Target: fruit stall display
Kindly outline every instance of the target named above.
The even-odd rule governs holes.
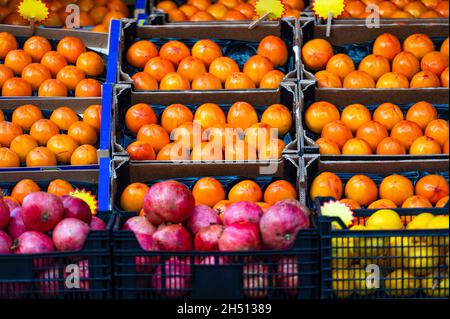
[[[145,170],[131,172],[126,162],[117,167],[113,188],[117,191],[114,203],[118,216],[113,232],[114,248],[114,273],[116,296],[120,298],[208,298],[318,298],[319,285],[318,231],[314,224],[315,218],[299,201],[299,193],[296,187],[297,166],[293,159],[286,159],[286,171],[280,176],[240,177],[236,176],[194,177],[169,180],[146,179]]]
[[[303,97],[302,102],[303,124],[305,135],[305,153],[318,152],[329,159],[374,158],[375,154],[379,158],[402,159],[422,158],[440,158],[444,159],[448,157],[448,131],[448,92],[437,92],[431,97],[427,97],[430,101],[422,101],[420,95],[396,97],[397,103],[391,103],[392,94],[384,92],[379,94],[375,97],[368,97],[355,93],[351,98],[319,92],[312,83],[304,86],[302,92]]]
[[[242,93],[215,95],[201,95],[181,94],[154,97],[152,93],[134,92],[128,88],[118,91],[114,107],[115,155],[130,156],[133,165],[151,165],[156,162],[160,164],[172,165],[172,160],[194,163],[203,161],[214,161],[211,165],[219,164],[225,161],[234,161],[231,165],[237,161],[255,162],[280,160],[282,153],[297,153],[298,133],[295,128],[298,127],[298,100],[297,85],[286,83],[281,86],[280,91],[273,91],[262,94],[247,95]],[[271,134],[270,129],[277,129],[276,134]],[[194,125],[194,121],[200,125]]]
[[[394,25],[389,29],[367,29],[378,31],[359,33],[351,33],[352,37],[346,36],[349,32],[349,26],[340,25],[335,27],[331,38],[327,39],[322,35],[323,28],[313,27],[311,22],[303,25],[304,41],[302,48],[302,59],[308,78],[317,80],[317,84],[320,89],[337,89],[342,88],[351,90],[364,89],[413,89],[448,88],[449,78],[449,55],[448,24],[440,24],[424,27],[417,26],[406,28]]]
[[[104,210],[108,208],[108,196],[98,187],[100,179],[107,184],[108,176],[100,174],[99,170],[86,169],[59,172],[55,171],[27,171],[27,178],[23,179],[23,172],[1,172],[0,221],[0,299],[30,299],[53,298],[75,299],[108,298],[111,294],[110,253],[110,231],[113,221],[110,214]],[[75,268],[80,275],[79,280],[73,281]]]
[[[346,209],[354,211],[354,219],[347,222],[339,218],[340,214],[333,218],[328,215],[319,216],[319,227],[321,235],[322,279],[322,298],[433,298],[448,298],[448,201],[449,189],[448,160],[432,160],[419,163],[412,161],[385,161],[382,166],[378,161],[327,162],[315,157],[307,160],[305,164],[307,174],[301,179],[305,186],[308,205],[317,209],[319,213],[335,201],[345,204]],[[369,275],[366,267],[375,267],[376,285],[365,285]]]
[[[127,24],[123,29],[124,36],[121,40],[122,53],[119,59],[120,79],[125,83],[133,83],[136,90],[155,91],[183,91],[239,90],[276,89],[284,79],[295,80],[299,75],[298,36],[294,25],[287,21],[281,21],[276,24],[265,24],[255,33],[249,33],[246,25],[232,23],[225,25],[173,25],[167,24],[138,26],[134,23]]]
[[[47,98],[38,100],[28,99],[3,99],[0,109],[0,155],[0,169],[23,166],[28,167],[48,167],[73,165],[80,166],[98,165],[97,151],[100,143],[101,109],[101,98],[84,99],[80,101],[74,98],[67,98],[56,100]]]
[[[149,2],[153,7],[154,12],[161,12],[166,14],[168,22],[191,22],[234,21],[248,21],[258,18],[255,11],[256,0],[219,0],[215,1],[207,0],[177,0],[173,1],[165,0],[161,1],[157,0],[153,0]],[[284,7],[283,18],[299,18],[306,7],[309,1],[299,0],[282,0]]]
[[[145,5],[139,1],[111,0],[46,0],[44,1],[49,11],[49,17],[42,23],[38,23],[39,26],[48,27],[65,27],[67,17],[72,11],[66,12],[66,6],[72,4],[79,6],[79,24],[80,28],[88,30],[92,32],[100,32],[105,33],[109,32],[109,26],[112,19],[132,18],[135,10],[140,6],[145,8]],[[20,16],[15,9],[23,0],[3,0],[0,4],[0,24],[10,25],[29,26],[29,21]]]

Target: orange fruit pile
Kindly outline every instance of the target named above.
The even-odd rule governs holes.
[[[194,185],[191,190],[195,199],[196,205],[206,205],[216,210],[219,214],[223,214],[226,208],[233,202],[246,201],[256,202],[264,212],[280,200],[297,199],[297,192],[294,186],[290,182],[283,180],[277,180],[271,183],[263,190],[259,184],[252,180],[242,180],[232,186],[227,195],[224,187],[220,181],[211,177],[205,177],[199,179]],[[144,198],[149,188],[145,183],[132,183],[125,188],[122,193],[120,199],[120,207],[125,211],[135,212],[139,213],[142,210]]]
[[[101,75],[104,71],[105,67],[102,57],[93,51],[88,51],[81,39],[73,37],[65,37],[58,42],[56,48],[52,48],[50,41],[40,36],[32,36],[25,41],[22,49],[18,49],[18,43],[15,37],[7,32],[0,32],[0,60],[4,61],[0,66],[0,87],[2,96],[32,96],[35,91],[39,97],[65,97],[69,95],[69,91],[74,91],[74,97],[96,97],[101,96],[101,83],[93,78]]]
[[[364,19],[373,14],[373,10],[378,13],[381,18],[404,19],[429,18],[449,18],[449,1],[439,0],[360,0],[346,0],[345,10],[339,18],[344,19],[353,18],[360,19]],[[372,10],[368,10],[369,5],[374,6]]]
[[[361,89],[369,88],[390,89],[415,88],[449,87],[449,41],[448,37],[438,49],[431,38],[425,34],[414,34],[408,37],[402,44],[396,36],[385,32],[377,38],[373,46],[372,54],[364,57],[357,67],[355,63],[347,54],[341,53],[335,55],[332,46],[328,41],[321,39],[315,39],[308,42],[302,47],[302,56],[303,62],[308,70],[316,73],[317,84],[319,88],[338,88]]]
[[[61,27],[68,26],[66,20],[70,12],[66,12],[67,5],[72,4],[78,5],[80,11],[79,18],[80,27],[93,27],[91,31],[98,32],[109,32],[109,27],[111,19],[120,19],[129,17],[130,13],[128,7],[123,0],[42,0],[46,4],[49,10],[49,15],[47,19],[39,24],[49,27]],[[0,24],[21,25],[29,25],[29,21],[21,17],[17,12],[16,7],[23,0],[3,0],[0,4]]]
[[[322,135],[317,141],[321,155],[368,155],[372,154],[387,155],[400,155],[407,154],[418,155],[449,154],[449,122],[438,118],[438,112],[432,104],[424,101],[415,104],[404,114],[400,107],[391,103],[385,103],[377,107],[372,114],[367,107],[361,104],[353,104],[345,107],[341,114],[336,106],[328,102],[316,102],[309,106],[305,113],[305,124],[311,132]]]
[[[156,8],[161,11],[167,14],[169,22],[179,22],[188,21],[192,22],[207,21],[228,21],[251,20],[258,18],[255,9],[256,0],[219,0],[215,1],[207,0],[188,0],[185,4],[178,6],[176,2],[164,0],[157,3]],[[299,18],[301,13],[305,8],[304,0],[281,0],[285,7],[283,18]]]
[[[183,104],[172,104],[165,108],[159,122],[154,110],[150,105],[142,103],[134,105],[128,109],[125,115],[125,125],[132,134],[136,134],[136,140],[126,148],[132,160],[157,160],[164,161],[175,160],[216,161],[231,160],[235,161],[250,160],[270,160],[280,158],[285,145],[281,138],[291,130],[293,119],[290,111],[285,105],[275,104],[267,107],[260,119],[253,106],[245,102],[236,102],[231,107],[226,115],[222,108],[213,103],[205,103],[199,106],[194,113]]]
[[[277,89],[285,74],[275,68],[285,65],[288,59],[288,50],[286,44],[281,38],[274,36],[267,36],[260,43],[257,50],[257,54],[248,59],[241,72],[238,63],[228,57],[223,56],[220,46],[212,40],[199,40],[190,48],[182,42],[176,40],[168,41],[158,49],[155,44],[147,40],[141,40],[132,44],[127,51],[126,58],[129,64],[134,67],[143,70],[131,76],[136,90],[191,90],[250,89],[260,88],[267,89]]]
[[[30,179],[23,179],[18,182],[15,185],[10,191],[11,192],[0,190],[4,194],[9,194],[9,196],[2,197],[5,199],[9,199],[19,204],[22,204],[25,197],[31,193],[37,192],[44,191],[36,182]],[[75,191],[75,187],[71,185],[68,181],[60,179],[55,179],[49,183],[46,191],[51,194],[58,196],[68,195],[72,192]]]
[[[361,174],[352,176],[344,185],[342,181],[336,174],[329,172],[323,172],[316,177],[312,183],[310,190],[310,197],[313,201],[316,197],[332,197],[345,203],[351,205],[353,209],[358,209],[364,207],[370,209],[399,208],[420,208],[443,207],[448,201],[449,197],[449,184],[447,180],[440,175],[430,174],[420,178],[415,184],[409,179],[399,174],[395,174],[385,177],[378,186],[370,177]]]
[[[59,164],[84,165],[97,164],[97,151],[96,147],[101,119],[101,105],[90,105],[84,112],[82,121],[72,109],[64,106],[58,108],[53,111],[49,119],[44,118],[43,114],[39,108],[34,105],[27,104],[16,107],[12,113],[11,117],[8,122],[0,109],[0,167],[18,167],[22,164],[31,167],[55,166]]]

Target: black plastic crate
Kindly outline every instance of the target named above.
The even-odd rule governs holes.
[[[143,166],[131,168],[127,162],[116,166],[112,188],[116,194],[114,201],[114,209],[117,216],[113,230],[114,280],[114,296],[119,299],[159,299],[168,298],[217,299],[259,298],[280,299],[290,298],[307,299],[316,299],[320,297],[320,247],[319,232],[315,218],[311,221],[314,228],[300,231],[294,248],[287,250],[265,250],[246,252],[201,252],[197,251],[177,252],[162,251],[152,252],[141,249],[133,232],[122,230],[123,223],[137,213],[121,211],[119,200],[120,195],[127,185],[134,182],[139,182],[151,185],[163,178],[169,172],[162,170],[156,173]],[[282,178],[295,185],[299,194],[297,158],[283,159],[283,171],[280,175],[254,176],[244,166],[238,171],[229,168],[225,176],[216,176],[227,192],[232,186],[243,179],[251,179],[258,183],[263,190],[270,182]],[[191,168],[191,177],[174,178],[191,188],[199,178],[206,176],[203,169]],[[276,275],[279,263],[288,270],[286,276]],[[280,260],[293,259],[292,266],[288,266],[286,262]],[[175,163],[171,169],[177,171]],[[169,279],[167,286],[163,278]],[[201,264],[206,257],[206,261]]]
[[[449,295],[448,276],[448,267],[449,233],[448,229],[427,229],[423,230],[415,229],[393,230],[350,230],[337,218],[321,216],[319,207],[319,223],[321,242],[322,298],[327,299],[343,298],[364,299],[448,299]],[[421,213],[428,212],[435,216],[442,215],[448,215],[448,207],[440,209],[394,209],[400,216],[405,225]],[[375,211],[361,210],[356,210],[354,224],[361,225]],[[318,204],[323,203],[325,199],[320,199]]]
[[[105,231],[90,231],[83,248],[79,251],[55,252],[44,254],[31,254],[23,255],[17,254],[0,255],[0,299],[101,299],[112,298],[111,245],[111,231],[114,221],[114,215],[107,211],[100,211],[96,215],[104,221],[107,227]],[[96,175],[85,171],[58,172],[41,171],[37,172],[28,172],[28,177],[36,181],[43,191],[51,180],[57,178],[67,179],[74,186],[97,194],[98,188],[97,183],[92,180]],[[0,185],[6,196],[18,180],[13,181],[9,180],[14,173],[23,178],[23,172],[3,173],[4,178]],[[72,180],[68,176],[80,175]]]
[[[205,299],[251,299],[255,298],[282,299],[315,299],[319,298],[320,273],[318,260],[319,256],[318,228],[301,231],[293,248],[288,250],[266,250],[246,252],[149,252],[141,249],[133,233],[129,231],[120,230],[126,220],[136,214],[128,213],[118,213],[113,232],[114,252],[114,261],[115,297],[121,299],[155,299],[176,298]]]

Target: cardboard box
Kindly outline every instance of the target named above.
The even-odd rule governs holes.
[[[226,21],[219,23],[199,23],[194,25],[190,23],[164,24],[160,18],[152,21],[153,25],[138,26],[136,21],[123,22],[121,41],[120,45],[118,75],[119,83],[126,84],[132,84],[131,76],[139,70],[129,66],[125,59],[126,51],[136,39],[177,39],[187,41],[193,45],[195,40],[206,39],[225,40],[251,42],[253,46],[267,35],[275,35],[280,37],[287,43],[289,52],[289,60],[285,79],[292,81],[298,80],[300,75],[299,39],[295,23],[286,21],[270,22],[264,24],[252,30],[248,30],[248,25]],[[163,94],[167,94],[167,92],[161,91],[157,91]],[[246,93],[252,90],[245,90]]]
[[[301,197],[306,203],[311,204],[311,201],[309,197],[310,187],[315,177],[322,172],[342,173],[359,174],[374,174],[382,176],[388,176],[394,174],[405,172],[433,173],[445,173],[448,182],[449,159],[436,159],[416,161],[412,160],[390,160],[381,162],[376,160],[372,161],[322,161],[318,155],[308,155],[303,157],[303,161],[300,162],[300,171],[301,171],[299,184],[302,191]]]
[[[375,40],[380,35],[384,33],[390,33],[402,40],[413,34],[420,33],[426,34],[432,38],[439,38],[443,40],[449,36],[448,25],[448,21],[439,23],[426,23],[412,25],[412,26],[400,24],[391,24],[383,25],[382,28],[368,28],[363,24],[342,24],[332,25],[331,37],[326,37],[326,25],[315,25],[315,18],[305,18],[300,19],[301,31],[299,36],[302,45],[315,37],[325,39],[330,42],[333,46],[338,46],[368,43]],[[400,89],[392,89],[388,90],[376,89],[345,89],[341,88],[333,89],[326,89],[320,88],[319,91],[326,91],[332,94],[345,94],[346,96],[355,92],[363,92],[368,95],[374,96],[378,94],[382,91],[390,91],[392,95],[403,95],[407,94],[420,95],[424,98],[427,96],[431,97],[439,92],[444,92],[448,95],[448,88],[438,87],[440,88]],[[307,70],[303,67],[304,72],[303,79],[306,80],[315,81],[314,74]]]
[[[175,164],[158,167],[147,165],[133,165],[126,159],[116,157],[111,163],[111,196],[112,208],[116,209],[121,194],[125,187],[134,182],[151,183],[157,180],[164,180],[178,178],[197,178],[209,176],[218,177],[235,176],[253,179],[260,179],[283,178],[295,185],[299,194],[301,194],[299,179],[300,174],[299,167],[300,158],[297,156],[285,156],[282,160],[279,168],[276,173],[264,175],[257,170],[251,170],[246,164],[229,166],[223,165],[221,171],[216,171],[214,175],[206,164],[200,164],[191,166],[188,173],[182,166]]]
[[[172,104],[181,102],[191,108],[194,112],[196,107],[206,102],[220,104],[226,113],[229,106],[238,101],[246,101],[255,107],[260,116],[268,105],[279,103],[285,105],[291,110],[293,119],[292,129],[285,137],[286,146],[283,154],[298,154],[299,136],[301,139],[301,135],[297,130],[300,124],[298,114],[299,104],[297,86],[292,83],[284,83],[279,91],[261,92],[255,92],[244,94],[241,92],[220,92],[216,94],[197,92],[192,93],[178,92],[171,94],[162,95],[151,92],[133,92],[130,87],[118,87],[113,102],[113,106],[114,118],[111,137],[113,136],[112,142],[113,156],[129,156],[125,150],[129,143],[134,141],[135,137],[127,134],[124,127],[126,111],[133,105],[139,103],[146,103],[153,106],[158,116],[162,113],[165,107]],[[228,162],[222,161],[219,163],[201,163],[202,166],[207,167],[210,173],[215,171],[220,174],[222,167],[228,167],[244,165],[251,166],[255,169],[269,165],[267,161],[260,161],[251,163],[233,162]],[[131,161],[130,166],[141,165],[151,166],[156,169],[161,167],[172,166],[173,162],[153,161]],[[195,166],[200,164],[190,161],[177,164],[189,173],[190,167]],[[276,161],[278,166],[280,161]]]
[[[400,106],[406,115],[409,106],[420,101],[426,101],[436,106],[439,114],[439,118],[449,121],[449,98],[448,93],[443,90],[438,90],[435,94],[425,95],[419,94],[415,91],[405,91],[405,94],[398,95],[391,90],[382,90],[377,94],[371,94],[364,90],[353,90],[347,94],[336,94],[327,90],[321,90],[315,87],[315,84],[310,82],[304,82],[300,84],[300,102],[301,126],[299,130],[303,132],[303,138],[298,139],[304,143],[301,147],[301,154],[319,154],[319,148],[315,141],[319,136],[309,131],[304,122],[303,117],[307,109],[313,102],[326,101],[336,105],[341,112],[344,107],[353,104],[362,104],[368,106],[371,111],[379,105],[388,102],[396,104]],[[373,154],[364,156],[356,155],[321,155],[321,161],[356,160],[412,160],[435,159],[447,159],[449,155],[445,154],[427,155],[422,156],[414,155],[404,155],[382,156]]]

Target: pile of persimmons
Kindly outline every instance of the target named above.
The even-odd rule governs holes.
[[[346,0],[345,10],[344,11],[339,18],[344,19],[352,18],[361,19],[367,18],[373,12],[367,8],[372,8],[377,12],[378,12],[381,18],[403,19],[426,18],[449,18],[449,1],[439,0],[359,0]]]
[[[291,130],[292,124],[292,118],[290,110],[285,105],[275,104],[267,107],[260,118],[252,105],[245,102],[236,102],[231,107],[226,115],[222,108],[213,103],[206,103],[197,107],[194,114],[187,106],[180,104],[173,104],[165,108],[161,116],[160,124],[153,108],[149,105],[142,103],[134,105],[126,112],[125,121],[127,129],[138,140],[128,145],[127,150],[132,160],[148,160],[169,161],[182,160],[205,161],[215,161],[230,160],[234,161],[253,160],[272,160],[280,158],[286,145],[281,138]],[[270,129],[276,129],[275,133]]]
[[[336,174],[329,172],[323,172],[316,177],[312,183],[310,190],[310,195],[313,200],[317,197],[332,197],[347,204],[353,209],[367,208],[372,209],[413,208],[420,208],[443,207],[448,203],[449,197],[449,183],[443,176],[435,174],[430,174],[422,177],[415,183],[405,176],[396,174],[384,177],[379,185],[372,179],[365,175],[354,175],[344,184],[340,178]]]
[[[388,89],[445,87],[449,87],[449,41],[448,37],[438,48],[430,37],[424,34],[414,34],[405,39],[402,44],[396,36],[385,32],[374,41],[372,53],[362,59],[357,68],[355,63],[349,55],[341,53],[335,55],[331,44],[323,39],[315,39],[308,42],[303,46],[302,53],[303,62],[308,70],[316,73],[317,83],[320,88],[347,88],[356,89],[373,88]]]
[[[297,199],[297,192],[295,187],[289,182],[285,180],[278,180],[270,183],[267,187],[263,188],[256,182],[252,180],[242,180],[232,186],[227,195],[226,188],[219,180],[209,177],[205,177],[199,179],[194,185],[191,190],[195,200],[196,205],[205,205],[214,209],[222,218],[224,212],[228,206],[234,202],[247,201],[256,203],[264,212],[280,200]],[[120,202],[120,207],[125,211],[140,213],[142,209],[145,195],[150,187],[143,183],[132,183],[125,188],[121,195]]]
[[[172,1],[161,1],[157,3],[156,8],[161,11],[167,13],[169,22],[179,22],[188,21],[192,22],[209,21],[229,21],[252,20],[258,17],[255,11],[256,0],[219,0],[215,1],[207,0],[187,0],[185,4],[178,6],[176,2]],[[299,18],[301,13],[305,8],[304,0],[281,0],[285,7],[283,18]]]
[[[321,136],[316,142],[322,155],[368,155],[372,154],[387,155],[401,155],[405,154],[420,155],[449,154],[449,124],[447,120],[440,119],[437,109],[431,104],[425,101],[419,102],[410,107],[405,115],[400,106],[390,103],[385,103],[378,106],[372,114],[367,107],[361,104],[346,105],[341,114],[336,106],[328,102],[321,101],[311,104],[305,112],[305,124],[310,131]]]
[[[12,113],[10,118],[5,118],[4,114],[0,109],[0,167],[18,167],[22,164],[28,167],[38,167],[62,165],[86,165],[97,164],[97,150],[95,146],[97,143],[101,119],[101,105],[92,105],[86,108],[81,120],[76,112],[65,106],[61,106],[53,111],[49,119],[45,118],[41,110],[33,104],[18,105]]]
[[[66,19],[71,11],[66,12],[66,7],[71,4],[77,4],[80,10],[79,15],[79,27],[93,27],[91,30],[95,32],[108,32],[111,19],[120,19],[130,17],[129,9],[123,0],[44,0],[49,10],[49,15],[47,19],[39,24],[49,27],[62,27],[66,26]],[[14,25],[29,25],[29,21],[21,17],[17,11],[17,6],[23,0],[0,0],[0,23]]]
[[[4,62],[0,66],[0,87],[2,96],[32,96],[35,91],[39,97],[67,97],[72,90],[75,97],[101,97],[101,83],[94,78],[103,74],[105,67],[102,57],[95,52],[88,50],[81,39],[74,37],[65,37],[59,41],[54,49],[50,41],[40,36],[33,36],[27,39],[23,45],[22,49],[19,49],[19,44],[16,38],[8,32],[0,32],[0,61]]]
[[[131,45],[127,51],[126,58],[129,65],[144,70],[133,75],[132,79],[136,90],[195,90],[219,90],[224,88],[231,90],[263,88],[268,89],[278,88],[285,74],[275,68],[284,65],[288,62],[288,50],[285,42],[277,36],[267,36],[259,44],[256,55],[249,58],[241,71],[237,62],[230,58],[223,55],[222,50],[218,44],[211,40],[198,40],[191,49],[185,43],[175,40],[167,41],[159,50],[155,44],[147,40],[140,40]]]

